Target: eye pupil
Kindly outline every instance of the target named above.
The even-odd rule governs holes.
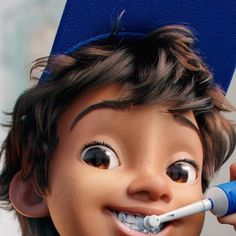
[[[173,166],[171,167],[173,168],[169,168],[167,172],[168,176],[171,177],[172,180],[177,182],[181,182],[182,183],[187,182],[188,176],[188,172],[184,169],[182,168],[181,164],[177,164]]]
[[[100,149],[102,148],[96,147],[98,148],[93,148],[87,151],[83,159],[86,163],[95,167],[97,167],[103,169],[107,169],[109,165],[110,161],[108,156],[106,154],[106,150]]]

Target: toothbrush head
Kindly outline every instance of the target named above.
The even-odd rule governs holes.
[[[159,218],[157,217],[159,216],[153,215],[149,216],[146,216],[144,219],[144,224],[145,228],[147,228],[149,230],[158,229],[156,228],[161,228],[161,222]]]

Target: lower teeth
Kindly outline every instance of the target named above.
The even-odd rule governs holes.
[[[156,234],[162,231],[164,227],[162,224],[160,227],[159,227],[152,230],[148,230],[148,229],[141,225],[132,224],[126,223],[128,222],[121,221],[123,224],[132,229],[146,234],[151,233]]]

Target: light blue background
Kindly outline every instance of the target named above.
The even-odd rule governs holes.
[[[29,71],[31,62],[40,57],[48,55],[50,50],[64,5],[65,0],[9,0],[11,1],[0,0],[0,111],[11,111],[16,99],[23,90],[29,86]],[[231,226],[218,224],[215,217],[207,213],[206,220],[202,236],[221,236],[223,235],[232,236],[236,234]],[[0,209],[0,235],[9,236],[20,236],[18,225],[13,215]],[[214,179],[213,184],[223,182],[228,180],[229,176],[228,168],[231,163],[236,160],[236,153],[224,167],[223,167],[216,178]],[[236,106],[236,73],[229,89],[227,96]],[[0,127],[0,142],[2,141],[7,131]],[[10,120],[0,112],[0,122],[6,122]],[[229,118],[236,120],[236,113]]]

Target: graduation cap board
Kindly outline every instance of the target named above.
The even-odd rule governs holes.
[[[197,40],[196,47],[205,61],[212,71],[214,76],[214,81],[226,91],[228,88],[236,66],[236,0],[230,0],[225,1],[219,0],[197,0],[195,1],[185,0],[93,0],[67,0],[65,7],[53,45],[51,55],[63,54],[67,54],[95,41],[107,38],[111,33],[118,17],[122,15],[120,22],[120,28],[117,36],[131,38],[143,37],[154,30],[163,26],[173,24],[183,24],[193,29]],[[45,81],[48,77],[43,75],[39,82]]]

